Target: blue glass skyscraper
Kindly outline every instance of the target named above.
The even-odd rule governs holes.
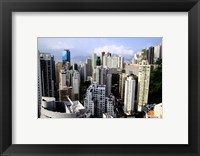
[[[68,49],[64,49],[64,51],[62,53],[62,59],[64,65],[66,62],[70,62],[70,51]]]

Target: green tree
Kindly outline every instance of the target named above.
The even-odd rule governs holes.
[[[162,101],[162,59],[159,59],[155,64],[158,66],[153,70],[151,71],[150,78],[149,94],[148,104],[149,103],[151,104],[156,103],[161,103]]]

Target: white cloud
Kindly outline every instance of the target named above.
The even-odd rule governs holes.
[[[115,45],[106,45],[106,46],[95,48],[94,51],[95,53],[99,54],[104,51],[105,52],[109,52],[113,54],[122,55],[122,56],[125,55],[133,55],[134,53],[135,52],[131,49],[129,49],[122,45],[119,46]]]
[[[71,49],[75,47],[74,46],[61,42],[56,42],[58,43],[48,44],[48,49],[57,50],[67,49]]]

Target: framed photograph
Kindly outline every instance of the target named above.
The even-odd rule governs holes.
[[[196,156],[200,155],[199,135],[200,123],[200,108],[198,103],[199,91],[198,79],[199,71],[199,47],[200,1],[180,0],[175,1],[167,0],[156,1],[152,0],[143,0],[139,1],[133,0],[106,0],[77,0],[73,1],[67,0],[0,0],[0,6],[0,84],[1,88],[0,93],[1,114],[0,145],[1,155],[117,155],[192,155]]]

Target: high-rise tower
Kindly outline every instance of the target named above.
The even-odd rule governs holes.
[[[126,81],[125,79],[125,88],[124,103],[124,112],[128,114],[130,114],[134,111],[134,107],[135,91],[136,84],[134,79],[133,76],[128,76]]]
[[[148,65],[147,61],[143,60],[139,65],[138,82],[138,111],[140,112],[142,111],[142,107],[148,103],[149,86],[150,78],[150,65]]]
[[[54,90],[55,86],[55,63],[54,58],[51,54],[47,53],[40,53],[40,68],[41,80],[42,96],[53,97],[55,96]]]
[[[65,65],[68,61],[70,64],[71,59],[70,61],[71,57],[70,59],[70,53],[69,49],[64,49],[64,51],[62,53],[62,57],[63,65]]]

